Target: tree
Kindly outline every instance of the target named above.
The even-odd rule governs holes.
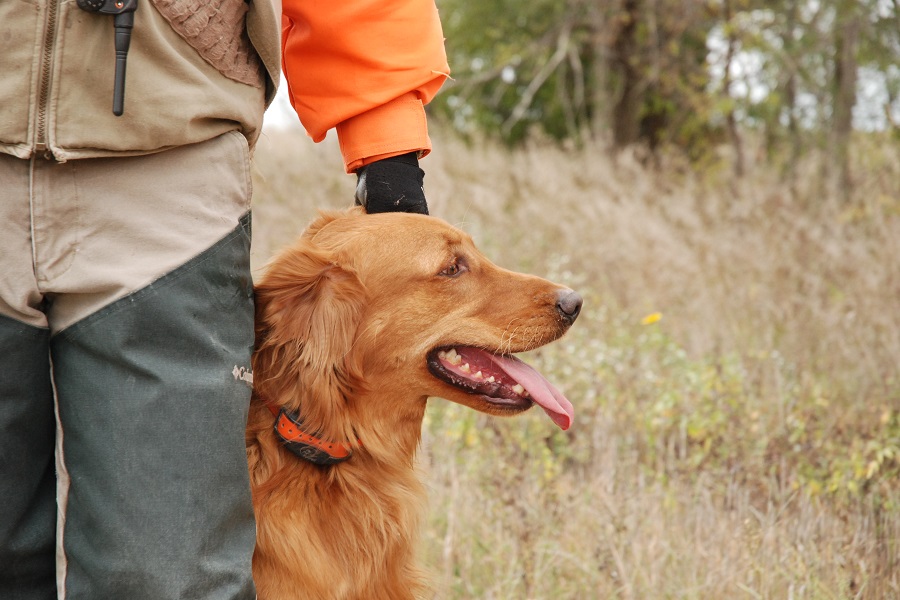
[[[514,143],[536,127],[555,138],[580,140],[599,137],[609,132],[617,148],[642,141],[652,147],[671,142],[691,144],[707,109],[703,90],[707,79],[704,66],[709,15],[704,4],[681,0],[623,0],[619,3],[599,3],[589,0],[512,2],[505,0],[471,3],[458,0],[444,0],[441,4],[454,78],[435,107],[462,130],[484,128]]]
[[[743,141],[751,131],[765,141],[766,157],[787,166],[785,172],[792,177],[794,165],[812,150],[828,158],[835,189],[845,196],[852,184],[851,169],[854,117],[862,74],[868,83],[877,78],[886,92],[884,123],[894,122],[900,106],[900,0],[614,0],[606,3],[593,0],[485,0],[475,3],[464,0],[439,0],[454,77],[432,108],[463,132],[486,131],[514,144],[536,130],[559,140],[605,139],[616,149],[640,143],[652,149],[674,146],[697,158],[724,142],[733,145],[735,174],[741,175],[747,167]]]
[[[835,52],[833,63],[832,124],[831,122],[832,143],[831,147],[836,168],[836,193],[845,201],[849,198],[851,179],[849,158],[850,136],[852,132],[853,111],[856,101],[860,24],[859,4],[854,0],[845,0],[837,4],[834,25]]]

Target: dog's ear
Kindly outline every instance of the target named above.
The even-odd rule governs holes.
[[[345,398],[355,379],[349,357],[366,302],[366,291],[355,272],[338,264],[330,254],[315,247],[309,237],[304,236],[271,263],[265,275],[256,287],[256,325],[257,347],[254,357],[254,385],[258,395],[270,402],[299,412],[309,428],[326,435],[345,437],[350,429],[346,421]]]

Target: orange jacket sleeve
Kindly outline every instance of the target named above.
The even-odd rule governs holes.
[[[438,12],[433,0],[283,0],[283,67],[291,102],[307,132],[317,143],[331,129],[336,127],[347,173],[378,159],[414,151],[426,154],[430,149],[424,107],[435,95],[449,73]]]

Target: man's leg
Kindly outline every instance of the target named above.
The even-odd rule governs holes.
[[[249,226],[248,222],[211,249],[147,287],[116,302],[54,336],[52,347],[64,442],[64,455],[70,482],[64,538],[67,560],[66,590],[68,598],[156,598],[225,599],[254,597],[249,568],[255,532],[249,503],[244,434],[250,387],[233,376],[233,368],[249,365],[253,331],[251,287],[249,281]]]
[[[232,373],[248,367],[253,343],[253,307],[249,260],[249,157],[244,139],[236,132],[204,143],[146,156],[36,164],[33,176],[35,272],[48,301],[46,309],[51,331],[51,356],[60,425],[60,508],[64,526],[58,531],[60,594],[68,600],[105,598],[152,599],[253,599],[251,563],[255,534],[243,436],[251,388]]]
[[[48,330],[0,315],[0,435],[0,547],[0,598],[7,600],[44,600],[56,598],[55,566],[56,484],[54,465],[54,411],[49,369]]]
[[[12,600],[47,600],[56,598],[55,568],[56,484],[54,465],[54,440],[55,420],[49,361],[49,333],[44,315],[40,310],[41,298],[34,281],[29,210],[29,162],[0,154],[0,186],[3,190],[0,202],[0,353],[0,598]]]

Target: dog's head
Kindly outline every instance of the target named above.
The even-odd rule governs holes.
[[[296,244],[275,257],[257,288],[257,350],[254,367],[257,392],[263,397],[302,411],[306,420],[318,430],[345,437],[352,436],[353,423],[347,422],[346,409],[356,398],[388,398],[391,405],[364,409],[404,412],[398,402],[422,402],[429,396],[445,398],[489,414],[515,415],[538,403],[562,429],[571,426],[573,406],[544,378],[512,354],[537,348],[562,336],[580,313],[582,299],[573,291],[540,278],[501,269],[488,260],[465,233],[434,217],[397,213],[367,215],[356,209],[347,212],[324,214],[307,229]]]

